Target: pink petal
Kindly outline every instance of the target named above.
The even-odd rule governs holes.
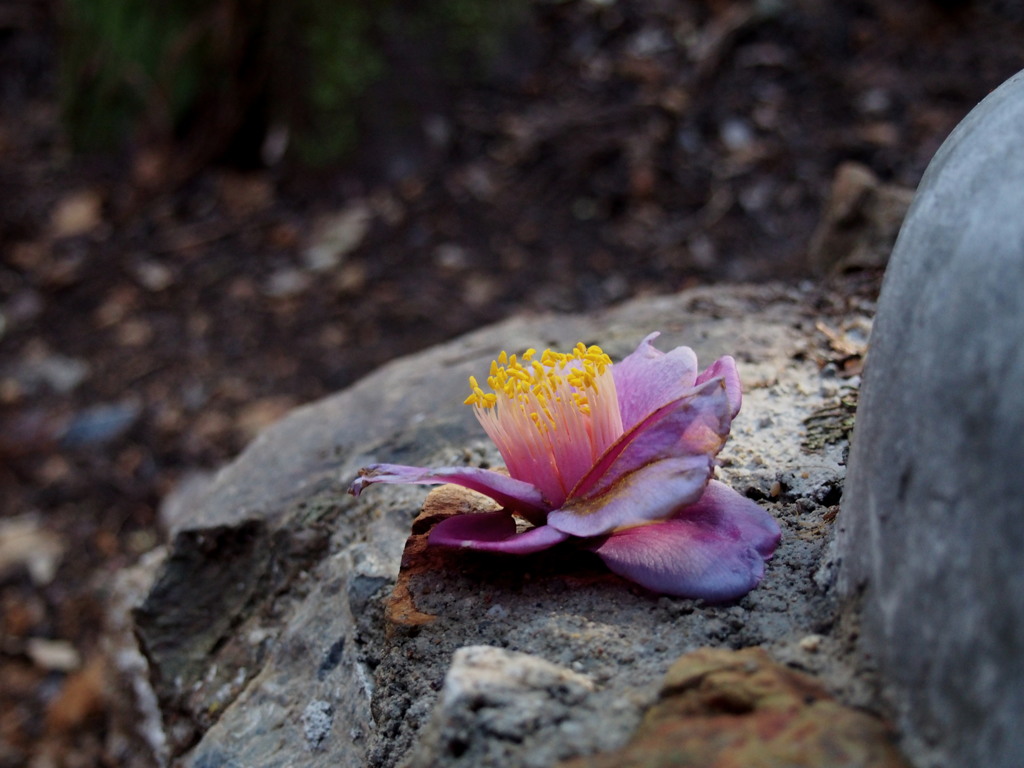
[[[505,511],[457,515],[443,520],[432,529],[427,544],[513,554],[528,554],[546,549],[566,540],[569,536],[545,525],[539,526],[517,534],[515,520]]]
[[[613,572],[658,593],[716,601],[737,599],[755,587],[763,576],[765,559],[771,556],[780,536],[777,524],[762,508],[719,483],[712,482],[700,502],[685,508],[667,521],[616,531],[593,548]]]
[[[604,492],[585,497],[571,498],[563,508],[549,513],[547,519],[549,525],[567,534],[582,537],[599,536],[620,527],[638,525],[642,523],[664,519],[682,506],[693,503],[699,499],[713,470],[712,457],[701,454],[694,456],[672,457],[647,464],[619,478],[615,484]]]
[[[724,519],[737,528],[742,539],[749,543],[767,560],[771,558],[781,538],[781,530],[775,519],[758,504],[742,495],[723,483],[712,479],[698,502],[680,511],[677,516],[692,519],[702,519],[712,521],[718,519]]]
[[[534,517],[531,513],[541,513],[550,508],[539,489],[529,483],[489,470],[473,467],[447,467],[432,469],[390,464],[376,464],[365,468],[351,485],[348,492],[357,497],[366,486],[377,483],[398,484],[419,484],[430,485],[453,483],[483,494],[493,499],[506,508]]]
[[[683,395],[695,383],[698,365],[696,356],[690,348],[680,346],[667,353],[654,348],[652,341],[661,334],[656,332],[647,336],[630,355],[612,366],[612,373],[614,378],[624,430],[628,431],[642,419],[659,408]]]
[[[731,408],[731,415],[734,419],[741,407],[742,389],[734,358],[730,356],[722,356],[704,371],[697,376],[695,384],[701,384],[714,378],[721,377],[724,381]]]
[[[692,456],[714,457],[721,448],[728,434],[731,420],[725,387],[722,379],[714,379],[688,391],[685,395],[650,414],[627,432],[608,449],[569,494],[569,501],[603,494],[628,474],[659,460]],[[649,518],[640,517],[637,522]]]

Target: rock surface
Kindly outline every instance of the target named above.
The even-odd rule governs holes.
[[[170,545],[134,615],[163,719],[163,749],[173,764],[201,768],[224,766],[527,766],[621,748],[655,699],[664,673],[681,654],[702,646],[766,646],[776,658],[818,674],[847,701],[867,703],[868,688],[848,674],[842,637],[830,635],[835,614],[828,543],[843,481],[850,399],[856,390],[855,364],[873,308],[845,283],[832,293],[771,285],[698,289],[670,297],[640,300],[595,315],[516,318],[386,366],[339,395],[300,410],[262,434],[242,456],[205,485],[196,484],[167,506]],[[427,488],[379,485],[353,500],[344,491],[362,465],[382,461],[429,465],[464,463],[493,467],[500,460],[461,401],[467,375],[483,372],[498,351],[597,343],[618,360],[652,330],[661,329],[660,348],[689,344],[705,362],[725,353],[736,355],[747,392],[718,477],[763,504],[779,519],[785,535],[761,585],[738,602],[719,605],[653,595],[610,574],[594,556],[551,551],[515,558],[433,550],[430,568],[404,567],[400,589],[392,593],[409,533],[427,494]]]
[[[808,264],[819,273],[838,272],[885,267],[915,190],[891,184],[884,184],[867,166],[854,162],[845,162],[837,168],[821,221],[813,236],[808,251]]]
[[[669,669],[657,703],[649,709],[630,744],[622,750],[597,757],[579,757],[564,764],[561,768],[792,768],[909,768],[895,746],[893,736],[881,722],[858,710],[840,705],[815,679],[773,662],[762,648],[749,648],[738,651],[706,648],[684,655]]]
[[[596,724],[608,721],[595,706],[598,700],[593,696],[596,686],[592,678],[531,655],[490,646],[472,646],[457,650],[454,654],[429,725],[419,747],[409,764],[412,768],[426,768],[446,763],[449,755],[466,765],[498,765],[517,764],[547,768],[561,756],[576,754],[591,748],[595,740],[606,741]]]
[[[885,278],[862,395],[838,542],[843,593],[862,606],[862,652],[881,669],[885,692],[920,766],[1020,766],[1024,749],[1024,587],[1021,470],[1024,465],[1024,95],[1023,72],[992,93],[952,133],[930,164],[900,235]]]

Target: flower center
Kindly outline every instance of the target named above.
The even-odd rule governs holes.
[[[546,349],[537,360],[535,349],[529,349],[519,357],[504,352],[492,363],[486,382],[491,391],[485,392],[475,377],[468,378],[472,393],[464,402],[473,406],[476,416],[501,453],[511,476],[531,482],[539,487],[552,504],[560,505],[573,487],[601,455],[623,432],[610,359],[598,346],[586,346],[580,342],[571,352],[561,353]]]

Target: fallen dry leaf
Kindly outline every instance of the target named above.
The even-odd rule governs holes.
[[[50,216],[50,233],[53,238],[71,237],[86,234],[98,226],[102,221],[102,198],[98,191],[91,189],[83,189],[69,193],[58,201]]]

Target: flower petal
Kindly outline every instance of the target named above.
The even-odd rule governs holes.
[[[771,558],[781,538],[781,530],[775,519],[763,508],[755,502],[738,493],[727,485],[717,480],[711,480],[702,496],[698,502],[680,511],[677,516],[695,519],[713,520],[718,519],[726,520],[738,529],[739,535],[759,552],[766,561]]]
[[[626,475],[658,460],[691,456],[712,457],[718,453],[727,438],[731,422],[730,408],[724,383],[721,379],[713,379],[691,390],[683,396],[650,414],[622,436],[600,457],[593,467],[577,484],[568,496],[570,504],[576,499],[603,494]],[[697,496],[680,502],[694,502]]]
[[[566,540],[569,536],[545,525],[539,526],[517,534],[515,520],[505,511],[456,515],[443,520],[432,529],[427,544],[513,554],[528,554],[546,549]]]
[[[674,457],[652,462],[622,476],[610,487],[594,495],[572,498],[561,509],[549,513],[547,519],[549,525],[567,534],[582,537],[599,536],[620,527],[637,525],[666,518],[678,509],[699,499],[713,470],[711,456],[700,454],[695,456]]]
[[[652,412],[683,395],[695,383],[698,367],[696,355],[689,347],[680,346],[667,353],[655,348],[652,342],[660,334],[655,332],[650,334],[640,343],[635,351],[613,366],[611,370],[615,381],[623,427],[627,431]]]
[[[712,482],[700,502],[685,508],[667,521],[617,531],[592,547],[612,571],[655,592],[718,602],[739,598],[757,585],[763,576],[765,559],[770,557],[779,539],[779,529],[774,520],[759,506],[719,483]]]
[[[430,485],[453,483],[488,496],[506,508],[527,514],[543,512],[550,508],[539,489],[527,482],[490,470],[473,467],[445,467],[433,469],[391,464],[375,464],[361,470],[359,475],[349,488],[351,495],[358,496],[366,486],[377,483],[398,484],[421,484]]]
[[[731,415],[734,419],[741,407],[742,395],[742,388],[734,358],[728,355],[720,358],[697,376],[695,383],[698,385],[717,377],[723,378],[731,408]]]

